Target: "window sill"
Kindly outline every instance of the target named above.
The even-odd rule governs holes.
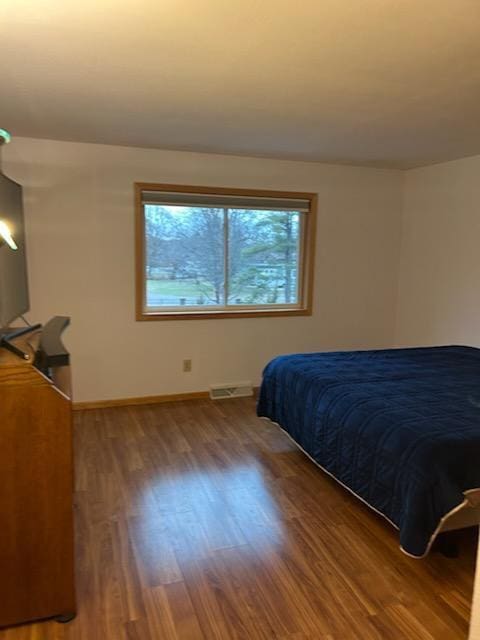
[[[245,318],[303,316],[308,316],[312,315],[311,309],[305,308],[277,308],[279,309],[250,310],[227,311],[223,310],[215,311],[204,311],[178,312],[158,312],[160,311],[148,312],[144,311],[137,314],[136,321],[143,321],[185,320],[218,319]]]

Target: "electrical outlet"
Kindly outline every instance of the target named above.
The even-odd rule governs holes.
[[[183,372],[191,372],[192,368],[192,360],[190,359],[186,359],[184,360],[183,361]]]

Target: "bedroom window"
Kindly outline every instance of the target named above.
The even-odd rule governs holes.
[[[307,315],[311,314],[316,194],[181,186],[137,183],[135,187],[136,199],[136,230],[137,320],[287,315]]]

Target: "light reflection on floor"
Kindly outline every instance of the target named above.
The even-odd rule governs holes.
[[[221,469],[212,467],[208,469],[186,468],[173,474],[168,470],[159,470],[158,476],[149,482],[140,498],[139,511],[143,530],[152,532],[167,529],[170,538],[176,540],[176,551],[186,560],[190,557],[207,557],[215,550],[250,544],[256,549],[268,547],[273,549],[282,546],[285,540],[285,532],[280,509],[269,490],[268,480],[253,458],[251,464],[235,463]]]

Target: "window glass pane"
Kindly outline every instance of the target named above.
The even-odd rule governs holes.
[[[224,305],[224,209],[179,206],[145,205],[146,277],[146,307],[199,307]]]
[[[229,251],[228,256],[228,305],[299,304],[299,254],[301,222],[299,212],[235,209],[230,209],[228,220]]]

